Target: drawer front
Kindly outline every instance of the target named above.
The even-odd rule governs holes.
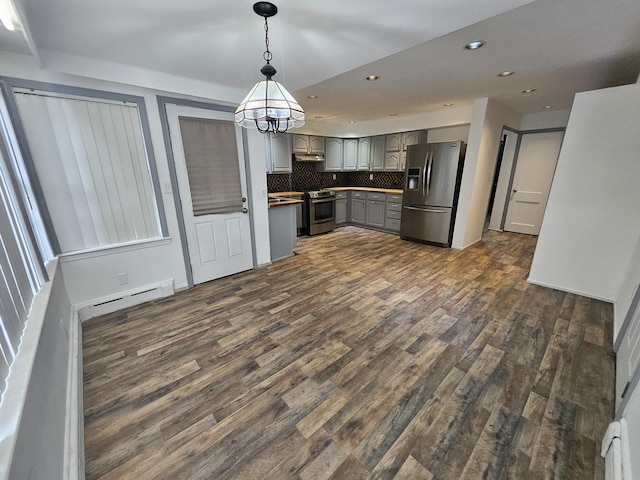
[[[389,219],[400,219],[401,217],[401,211],[395,211],[387,210],[386,213],[386,218]]]
[[[399,232],[400,230],[400,219],[386,218],[385,221],[385,228],[392,231]]]
[[[352,191],[351,193],[351,197],[353,198],[364,199],[366,198],[366,192],[358,191]]]
[[[402,195],[396,194],[387,194],[387,200],[388,202],[399,203],[401,204],[402,202]]]
[[[348,192],[344,191],[338,191],[340,192],[336,192],[336,199],[346,199],[348,195]]]
[[[402,209],[402,204],[400,203],[391,203],[387,202],[387,210],[390,211],[396,211],[400,212]]]
[[[367,194],[367,200],[371,200],[382,201],[382,202],[386,201],[386,194],[383,193],[369,192]]]

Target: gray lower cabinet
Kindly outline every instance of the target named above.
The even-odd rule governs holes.
[[[385,229],[395,232],[400,232],[400,222],[402,207],[402,195],[392,194],[387,194],[386,204],[385,225]]]
[[[346,223],[368,227],[387,231],[395,233],[399,233],[400,229],[400,220],[402,208],[402,194],[387,194],[379,192],[363,191],[351,191],[349,192],[337,192],[336,209],[336,222],[338,225]],[[346,221],[343,221],[343,215],[346,215]],[[345,201],[344,208],[340,203]]]
[[[269,208],[269,227],[270,245],[271,261],[275,261],[280,259],[289,257],[293,255],[293,250],[296,245],[296,205],[282,205]]]
[[[353,191],[351,194],[351,223],[357,224],[364,225],[366,220],[366,197],[367,193],[363,192]]]
[[[348,215],[348,192],[336,192],[336,211],[335,215],[336,225],[341,225],[347,223]]]
[[[377,228],[385,228],[386,198],[385,193],[369,192],[367,194],[366,219],[365,225]]]

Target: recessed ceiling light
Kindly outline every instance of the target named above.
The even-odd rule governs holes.
[[[374,81],[380,78],[376,75],[370,75],[365,78],[369,81]]]
[[[318,115],[314,116],[315,119],[319,119],[324,118],[322,116]]]
[[[507,77],[512,75],[516,72],[510,71],[504,71],[497,74],[500,77]]]
[[[445,107],[449,107],[455,105],[452,103],[447,103],[442,105]]]
[[[524,94],[528,94],[532,93],[536,91],[536,89],[526,89],[521,92]]]
[[[542,108],[546,109],[552,109],[553,107],[553,105],[547,105]]]
[[[318,95],[310,95],[306,97],[309,99],[317,99],[318,97]]]
[[[354,121],[350,121],[347,123],[351,124],[355,124],[356,122]]]
[[[486,45],[486,42],[482,41],[472,41],[465,45],[464,48],[468,50],[475,50],[481,48]]]
[[[391,113],[393,114],[389,114],[389,116],[398,116],[398,113]]]

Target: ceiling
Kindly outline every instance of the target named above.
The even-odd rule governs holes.
[[[302,104],[310,120],[334,123],[361,122],[393,115],[410,115],[447,109],[444,105],[469,106],[476,98],[489,97],[520,113],[541,112],[546,105],[554,109],[569,109],[576,92],[636,82],[640,69],[640,3],[636,0],[442,0],[327,0],[317,1],[275,0],[280,12],[269,20],[270,47],[277,72],[275,79],[283,83]],[[0,27],[0,49],[49,57],[62,54],[126,64],[248,91],[260,77],[259,70],[263,63],[264,39],[263,20],[252,11],[253,0],[232,1],[188,0],[12,0],[24,27],[24,32],[8,32]],[[471,40],[484,40],[487,46],[472,52],[462,47]],[[509,70],[517,73],[501,79],[497,73]],[[364,79],[372,73],[380,77],[372,82]],[[530,94],[521,93],[527,89],[536,89]]]

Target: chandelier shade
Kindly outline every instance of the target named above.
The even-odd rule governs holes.
[[[239,105],[235,112],[235,123],[239,126],[246,128],[255,128],[262,133],[272,132],[277,133],[284,133],[290,128],[302,127],[305,123],[304,110],[282,84],[271,79],[277,70],[270,64],[272,55],[269,49],[268,26],[267,18],[277,14],[277,7],[269,2],[257,2],[253,7],[255,13],[265,18],[265,42],[266,50],[263,56],[267,63],[260,70],[266,80],[259,81]]]
[[[235,124],[245,128],[255,128],[264,133],[270,131],[281,134],[290,128],[302,127],[305,123],[305,114],[302,108],[284,86],[274,80],[266,79],[257,83],[237,108],[235,114]]]

